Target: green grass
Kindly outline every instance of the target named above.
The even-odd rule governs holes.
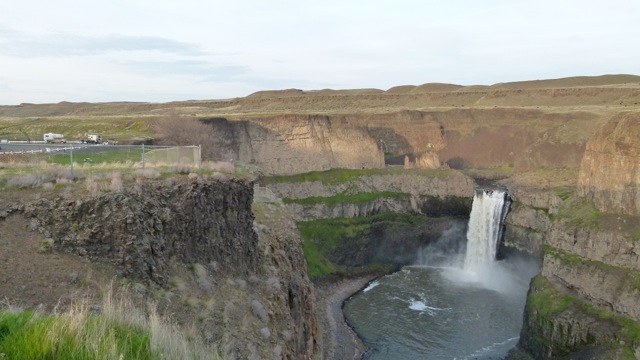
[[[621,346],[623,353],[623,359],[635,359],[633,347],[640,345],[640,323],[625,317],[616,315],[604,309],[596,307],[590,303],[573,296],[565,294],[555,289],[549,281],[543,275],[538,275],[533,279],[527,300],[527,312],[531,313],[535,312],[546,322],[569,308],[597,317],[602,321],[606,321],[611,322],[617,325],[619,329],[615,335],[619,340],[624,340],[624,344],[616,342],[610,345],[614,348]],[[572,352],[580,349],[567,349]]]
[[[298,199],[283,199],[284,204],[290,204],[311,205],[320,204],[333,205],[346,203],[353,204],[361,204],[370,202],[382,198],[409,198],[411,194],[398,192],[384,192],[376,193],[364,192],[352,195],[338,194],[331,197],[313,197]]]
[[[351,182],[355,181],[363,177],[367,177],[377,175],[400,174],[411,174],[434,177],[445,178],[452,176],[454,170],[433,169],[435,170],[414,169],[406,170],[401,167],[391,167],[382,169],[332,169],[324,171],[317,171],[293,175],[273,176],[264,177],[265,184],[282,183],[294,183],[319,181],[326,185],[333,185]]]
[[[606,214],[596,209],[595,205],[591,201],[581,198],[573,197],[563,202],[563,206],[558,209],[557,218],[566,220],[568,225],[583,228],[591,228],[593,229],[601,227],[599,220]]]
[[[202,338],[186,324],[184,328],[169,318],[163,317],[157,313],[155,305],[149,304],[142,309],[132,299],[126,289],[120,289],[116,295],[111,288],[105,291],[99,313],[92,312],[93,306],[86,299],[72,302],[64,313],[49,314],[39,311],[22,311],[5,303],[0,312],[0,359],[74,359],[78,360],[91,359],[205,359],[218,360],[224,357],[215,344],[205,344]]]
[[[577,302],[577,298],[572,296],[563,294],[556,290],[543,275],[538,275],[532,280],[531,287],[527,301],[527,312],[535,312],[546,319],[565,310]]]
[[[633,344],[640,345],[640,323],[625,317],[615,315],[604,309],[596,307],[589,303],[585,302],[580,302],[579,305],[581,310],[591,315],[593,315],[604,321],[609,321],[614,323],[619,327],[618,336],[624,340],[623,355],[622,359],[636,360],[633,348]]]
[[[343,266],[333,263],[329,258],[332,252],[340,251],[340,247],[361,243],[369,243],[371,232],[376,226],[384,224],[385,228],[392,228],[396,226],[403,226],[414,225],[426,220],[423,215],[411,215],[392,213],[381,213],[368,217],[348,218],[326,219],[298,222],[297,225],[304,242],[304,251],[310,277],[314,279],[322,278],[334,274],[350,273],[352,269],[347,269]],[[388,264],[367,264],[373,267],[381,267],[388,266]]]
[[[160,359],[161,355],[151,351],[149,332],[129,325],[125,325],[99,316],[84,318],[81,323],[75,323],[74,319],[62,316],[47,315],[27,311],[19,313],[0,312],[0,352],[8,359],[82,359],[114,358],[141,359]]]
[[[568,199],[573,195],[575,194],[575,188],[567,186],[563,186],[565,187],[558,187],[554,189],[553,190],[556,195],[557,196],[563,201],[567,200]]]
[[[96,164],[102,164],[107,163],[107,164],[131,162],[136,163],[142,161],[142,151],[139,149],[135,149],[131,151],[108,151],[97,153],[88,153],[74,152],[73,156],[76,163]],[[51,163],[62,165],[69,165],[70,161],[70,154],[67,153],[53,155],[49,158]]]
[[[499,166],[501,167],[485,168],[466,168],[462,171],[473,177],[479,178],[494,179],[500,179],[508,177],[512,175],[514,171],[513,166]]]
[[[634,241],[640,241],[640,228],[634,230],[629,234],[629,238]]]
[[[560,260],[564,263],[573,266],[581,264],[594,267],[603,271],[616,273],[626,277],[627,282],[634,286],[636,289],[640,290],[640,271],[632,270],[630,269],[612,265],[600,261],[583,258],[579,256],[554,247],[546,245],[544,249],[545,254],[550,255]]]
[[[336,265],[324,257],[317,245],[311,239],[305,239],[303,245],[304,252],[307,263],[308,276],[313,279],[323,278],[333,274],[337,271]]]

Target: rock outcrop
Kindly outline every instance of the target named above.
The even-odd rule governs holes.
[[[637,139],[640,129],[640,118],[633,114],[621,114],[611,119],[589,140],[580,171],[577,190],[566,186],[554,187],[534,186],[514,187],[515,198],[520,200],[508,218],[505,238],[517,246],[527,248],[542,257],[542,271],[532,284],[529,292],[519,346],[537,359],[552,359],[570,356],[587,359],[618,358],[637,358],[640,354],[640,313],[637,308],[640,303],[640,219],[637,205],[640,144]]]
[[[437,153],[433,152],[427,152],[415,156],[413,160],[407,155],[405,155],[404,160],[404,167],[407,169],[411,169],[415,168],[420,169],[436,169],[440,167],[440,162]]]
[[[447,196],[473,197],[474,180],[456,170],[408,171],[390,169],[385,171],[349,175],[348,179],[341,181],[324,181],[320,180],[308,181],[300,181],[284,178],[267,181],[267,186],[278,196],[284,199],[303,199],[313,197],[332,197],[339,194],[350,195],[361,193],[372,193],[395,192],[417,195],[428,195],[443,198]]]
[[[308,221],[320,219],[335,218],[343,218],[364,217],[374,215],[379,213],[388,212],[414,214],[420,213],[420,205],[416,199],[409,196],[387,198],[381,195],[381,197],[361,203],[346,202],[334,203],[319,202],[306,204],[291,202],[286,205],[294,216],[296,221]]]
[[[292,174],[313,171],[327,170],[333,168],[384,168],[384,155],[374,138],[370,137],[365,127],[352,125],[343,118],[316,115],[304,116],[291,115],[268,118],[256,118],[240,121],[227,121],[223,119],[208,121],[214,128],[220,160],[233,160],[243,163],[257,165],[264,174]]]
[[[578,190],[579,194],[593,200],[598,209],[605,212],[632,215],[640,215],[640,113],[623,113],[616,116],[606,123],[587,144],[585,154],[582,161]]]
[[[292,220],[282,216],[272,222],[254,218],[254,208],[262,205],[254,203],[253,182],[241,180],[219,181],[204,177],[195,178],[175,177],[165,180],[145,181],[118,192],[107,192],[72,200],[65,196],[28,203],[11,211],[21,213],[27,218],[31,228],[40,232],[51,241],[57,251],[70,253],[92,261],[112,264],[120,275],[129,280],[141,284],[139,292],[169,294],[153,300],[186,325],[198,319],[197,326],[204,339],[221,343],[228,355],[238,358],[311,359],[321,357],[322,346],[320,342],[313,300],[313,289],[305,271],[306,264],[299,235]]]
[[[390,212],[410,214],[423,214],[431,216],[466,216],[469,212],[470,200],[473,193],[474,183],[472,179],[455,170],[423,170],[405,171],[401,169],[391,169],[383,171],[353,173],[345,172],[345,181],[318,180],[310,181],[297,181],[296,177],[289,178],[285,177],[269,178],[265,179],[268,188],[284,200],[297,221],[306,221],[319,219],[368,216],[383,212]]]
[[[255,273],[262,260],[258,248],[258,240],[253,228],[253,216],[251,209],[253,195],[251,185],[239,181],[219,182],[178,181],[163,183],[148,182],[128,191],[105,193],[98,197],[70,200],[62,197],[25,205],[23,212],[30,220],[33,229],[42,232],[46,237],[54,239],[56,249],[86,257],[109,261],[117,265],[123,275],[164,285],[168,279],[168,263],[175,258],[186,263],[208,263],[215,261],[227,271]]]

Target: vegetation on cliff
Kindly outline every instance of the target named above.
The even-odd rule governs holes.
[[[290,183],[311,182],[318,181],[325,185],[332,185],[353,182],[361,178],[377,175],[402,174],[416,174],[426,176],[433,176],[446,179],[447,177],[452,176],[453,171],[445,169],[411,169],[407,170],[401,167],[388,167],[380,169],[332,169],[324,171],[316,171],[292,175],[286,175],[268,176],[263,179],[266,184],[283,183]]]
[[[594,354],[600,354],[601,358],[636,359],[634,351],[640,344],[640,324],[625,317],[616,315],[605,309],[598,307],[576,295],[556,289],[552,283],[542,275],[538,275],[532,280],[526,306],[524,336],[519,344],[537,358],[556,358],[579,352]]]
[[[285,204],[295,204],[306,205],[321,204],[332,205],[349,203],[347,204],[361,204],[384,198],[409,198],[410,194],[398,192],[380,192],[378,193],[365,192],[351,195],[340,194],[330,197],[313,197],[297,199],[283,199]]]
[[[444,218],[439,219],[429,218],[422,215],[415,215],[395,213],[380,213],[375,215],[366,217],[327,219],[299,222],[297,224],[304,241],[305,256],[307,260],[309,275],[313,278],[321,278],[331,275],[351,275],[360,272],[366,272],[383,267],[392,268],[414,261],[415,251],[421,243],[425,244],[437,237],[448,224],[448,219]],[[405,247],[410,254],[403,254]]]
[[[592,201],[574,196],[566,199],[558,210],[557,218],[567,221],[567,224],[574,227],[589,228],[598,228],[600,225],[600,220],[605,214],[596,208]]]
[[[217,348],[204,345],[195,332],[190,333],[157,313],[153,306],[146,312],[135,306],[128,295],[119,294],[116,298],[110,290],[105,296],[102,305],[90,306],[88,301],[80,300],[71,304],[67,310],[61,313],[48,314],[37,310],[21,310],[5,304],[5,309],[0,312],[0,358],[23,360],[40,359],[137,359],[144,360],[177,359],[219,359],[223,358]]]

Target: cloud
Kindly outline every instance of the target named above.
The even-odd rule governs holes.
[[[97,55],[111,52],[122,51],[128,52],[137,51],[154,51],[191,56],[203,55],[203,53],[197,45],[162,37],[148,36],[105,35],[93,36],[85,36],[66,33],[57,33],[43,36],[14,31],[0,26],[0,33],[4,35],[0,39],[0,54],[18,57],[56,57]]]
[[[130,71],[139,74],[158,76],[176,75],[181,76],[190,76],[195,77],[202,81],[218,81],[231,80],[248,73],[250,70],[248,66],[240,65],[232,65],[216,64],[212,62],[203,60],[166,60],[162,61],[131,61],[121,62],[120,64]]]
[[[5,78],[4,77],[0,77],[0,91],[9,90],[10,88],[9,81]]]

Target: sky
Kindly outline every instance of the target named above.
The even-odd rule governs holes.
[[[434,82],[468,85],[604,74],[640,74],[640,0],[385,0],[268,0],[172,0],[19,0],[0,3],[0,105],[31,103],[131,101],[156,102],[219,99],[246,96],[256,91],[295,88],[304,90],[370,88],[386,89],[400,85],[417,85]]]

